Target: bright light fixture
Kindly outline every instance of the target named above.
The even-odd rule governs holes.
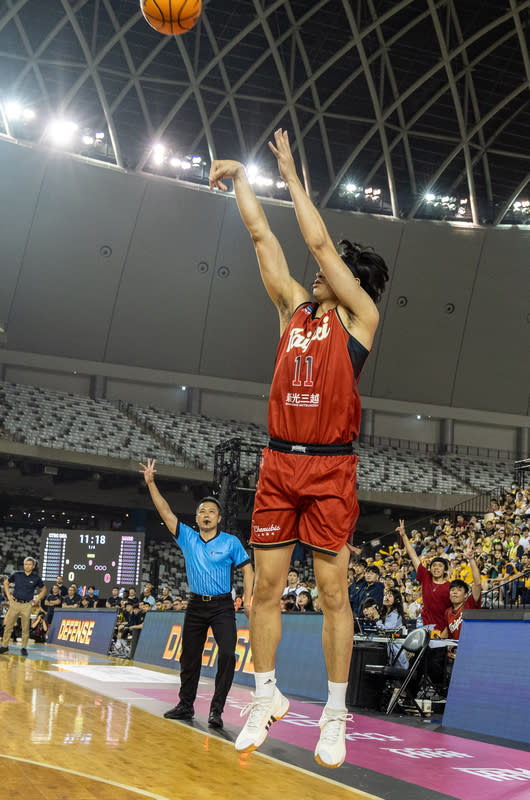
[[[428,202],[433,202],[435,199],[435,195],[431,193],[429,193],[425,195],[425,200]]]
[[[82,143],[86,145],[90,145],[94,144],[94,139],[95,138],[90,135],[86,134],[82,136]]]
[[[248,179],[251,184],[254,183],[258,175],[259,171],[256,165],[252,164],[251,164],[246,167],[246,170],[248,178]]]
[[[170,166],[174,168],[179,168],[181,165],[181,161],[180,159],[176,157],[172,157],[169,161]]]
[[[5,113],[9,120],[16,120],[20,118],[23,112],[21,104],[15,101],[7,103],[5,107]]]
[[[48,134],[54,144],[61,146],[69,144],[78,128],[78,125],[74,122],[62,119],[56,119],[50,123],[47,129]]]
[[[166,148],[161,144],[155,144],[152,151],[153,157],[153,163],[156,165],[160,165],[164,162],[165,158]]]
[[[355,192],[357,188],[356,184],[352,183],[348,183],[346,186],[346,190],[349,192]]]

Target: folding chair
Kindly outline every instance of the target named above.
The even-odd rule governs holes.
[[[389,665],[365,665],[365,672],[370,674],[398,684],[394,689],[386,710],[386,715],[391,714],[399,699],[405,695],[411,707],[423,714],[423,710],[415,698],[416,692],[412,693],[407,690],[412,680],[418,673],[420,667],[424,661],[426,652],[429,646],[430,638],[430,631],[424,628],[419,628],[409,633],[398,650],[393,657]],[[402,652],[412,655],[408,670],[397,667],[396,665]],[[424,672],[423,679],[428,680]]]

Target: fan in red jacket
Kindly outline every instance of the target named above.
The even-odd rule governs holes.
[[[471,568],[473,580],[471,591],[469,585],[464,581],[460,579],[453,580],[450,584],[450,598],[451,606],[447,608],[445,613],[447,625],[441,634],[441,638],[445,638],[457,640],[459,639],[462,626],[464,609],[475,609],[481,607],[481,577],[479,569],[474,557],[472,550],[470,548],[466,551],[465,556],[469,562]]]

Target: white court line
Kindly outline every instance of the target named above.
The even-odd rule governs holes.
[[[170,800],[167,797],[144,790],[137,789],[131,786],[108,779],[101,778],[94,775],[90,775],[74,770],[32,760],[25,758],[2,754],[0,752],[0,758],[3,758],[61,772],[70,774],[95,781],[126,790],[145,797],[153,798],[153,800]]]
[[[253,751],[251,755],[256,755],[281,765],[295,770],[315,779],[319,779],[328,783],[336,787],[340,787],[348,791],[355,792],[367,800],[383,800],[383,798],[370,794],[364,791],[340,782],[290,763],[264,753]]]

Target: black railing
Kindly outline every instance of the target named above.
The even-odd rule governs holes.
[[[493,579],[496,585],[487,590],[482,593],[482,608],[499,608],[503,609],[514,608],[530,608],[530,569],[512,578],[508,582],[501,579]]]

